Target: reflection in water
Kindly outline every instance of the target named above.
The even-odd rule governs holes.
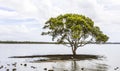
[[[72,61],[71,62],[71,71],[79,71],[79,69],[80,69],[78,64],[77,64],[75,60],[74,60]]]
[[[72,60],[74,61],[65,61],[61,62],[63,61],[58,62],[54,62],[56,63],[52,65],[54,67],[52,67],[54,71],[107,71],[108,70],[108,66],[105,64],[95,63],[97,62],[92,61],[84,60],[86,61],[82,60],[84,61],[78,61]]]
[[[95,60],[85,60],[77,61],[73,60],[69,61],[68,59],[68,61],[60,60],[61,61],[46,62],[42,62],[38,63],[40,62],[36,63],[25,63],[27,64],[24,63],[20,64],[22,63],[17,63],[16,66],[13,66],[13,63],[11,66],[11,64],[5,68],[3,68],[7,65],[5,65],[2,67],[1,67],[0,71],[8,71],[7,69],[11,70],[9,71],[15,71],[15,70],[13,70],[15,67],[16,70],[16,71],[50,71],[50,70],[53,71],[108,71],[108,66],[106,64],[100,63],[99,59],[98,62]]]

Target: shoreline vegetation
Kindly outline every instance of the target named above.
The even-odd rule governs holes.
[[[38,41],[40,42],[36,41],[0,41],[0,44],[59,44],[56,42],[44,42]],[[120,42],[107,42],[105,43],[100,43],[103,44],[120,44]],[[92,43],[87,43],[90,44],[98,44],[96,43],[90,42]],[[66,44],[70,44],[68,43],[63,43]]]

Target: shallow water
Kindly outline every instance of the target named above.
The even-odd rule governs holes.
[[[85,54],[100,55],[105,57],[105,58],[97,60],[94,59],[92,60],[87,59],[89,60],[73,61],[61,61],[47,62],[43,62],[31,63],[31,61],[38,60],[40,59],[40,57],[36,58],[7,58],[13,56],[18,56],[35,55],[39,55],[56,54],[72,54],[71,52],[71,48],[66,47],[62,45],[57,45],[49,44],[51,45],[39,44],[0,44],[0,67],[3,66],[5,66],[4,67],[0,69],[0,71],[6,71],[6,69],[10,69],[8,70],[12,71],[13,68],[17,69],[17,71],[46,71],[50,69],[53,69],[55,71],[84,71],[82,70],[87,71],[120,71],[120,54],[119,56],[120,49],[120,45],[107,45],[109,44],[102,45],[95,45],[93,44],[87,45],[84,47],[80,48],[77,50],[77,54]],[[11,64],[15,64],[16,62],[16,66],[14,66]],[[23,65],[26,64],[27,64],[27,66]]]

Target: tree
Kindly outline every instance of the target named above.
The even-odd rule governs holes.
[[[48,35],[52,36],[52,40],[54,41],[54,39],[57,39],[57,42],[60,44],[62,44],[72,48],[72,51],[73,55],[76,55],[76,51],[78,47],[82,47],[87,44],[90,43],[104,43],[108,40],[108,36],[102,33],[104,32],[100,31],[100,28],[94,25],[94,23],[90,18],[83,15],[75,14],[63,14],[65,15],[60,15],[54,18],[50,18],[45,24],[43,28],[44,29],[48,29],[48,31],[46,32],[42,32],[42,35]]]

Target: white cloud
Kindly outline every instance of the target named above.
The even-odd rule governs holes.
[[[44,22],[50,18],[50,17],[54,17],[60,14],[69,13],[76,13],[83,14],[93,19],[94,20],[96,25],[100,26],[100,27],[105,33],[110,35],[110,41],[116,41],[115,36],[116,35],[111,35],[114,33],[115,34],[120,35],[118,30],[120,30],[120,28],[117,26],[120,26],[120,20],[119,22],[120,14],[119,15],[120,11],[119,5],[120,7],[120,1],[118,0],[1,0],[0,2],[0,6],[12,9],[14,11],[10,11],[0,10],[0,18],[5,18],[21,19],[25,19],[29,18],[36,19],[38,22],[40,26],[40,27],[29,27],[23,23],[20,27],[20,25],[2,25],[0,29],[6,32],[7,32],[11,31],[15,33],[16,32],[22,32],[19,35],[23,33],[36,34],[36,35],[33,36],[39,36],[37,35],[39,29],[39,32],[40,34],[42,29],[41,29],[44,24]],[[33,28],[37,30],[32,30],[31,29],[29,28]],[[117,28],[113,28],[113,26],[115,27]],[[35,23],[37,22],[32,22]],[[34,31],[38,31],[36,32]],[[113,33],[111,34],[109,33]],[[31,35],[30,37],[32,37]]]
[[[17,13],[16,12],[12,12],[1,10],[0,11],[0,18],[7,18],[12,16],[13,17],[17,15]]]

